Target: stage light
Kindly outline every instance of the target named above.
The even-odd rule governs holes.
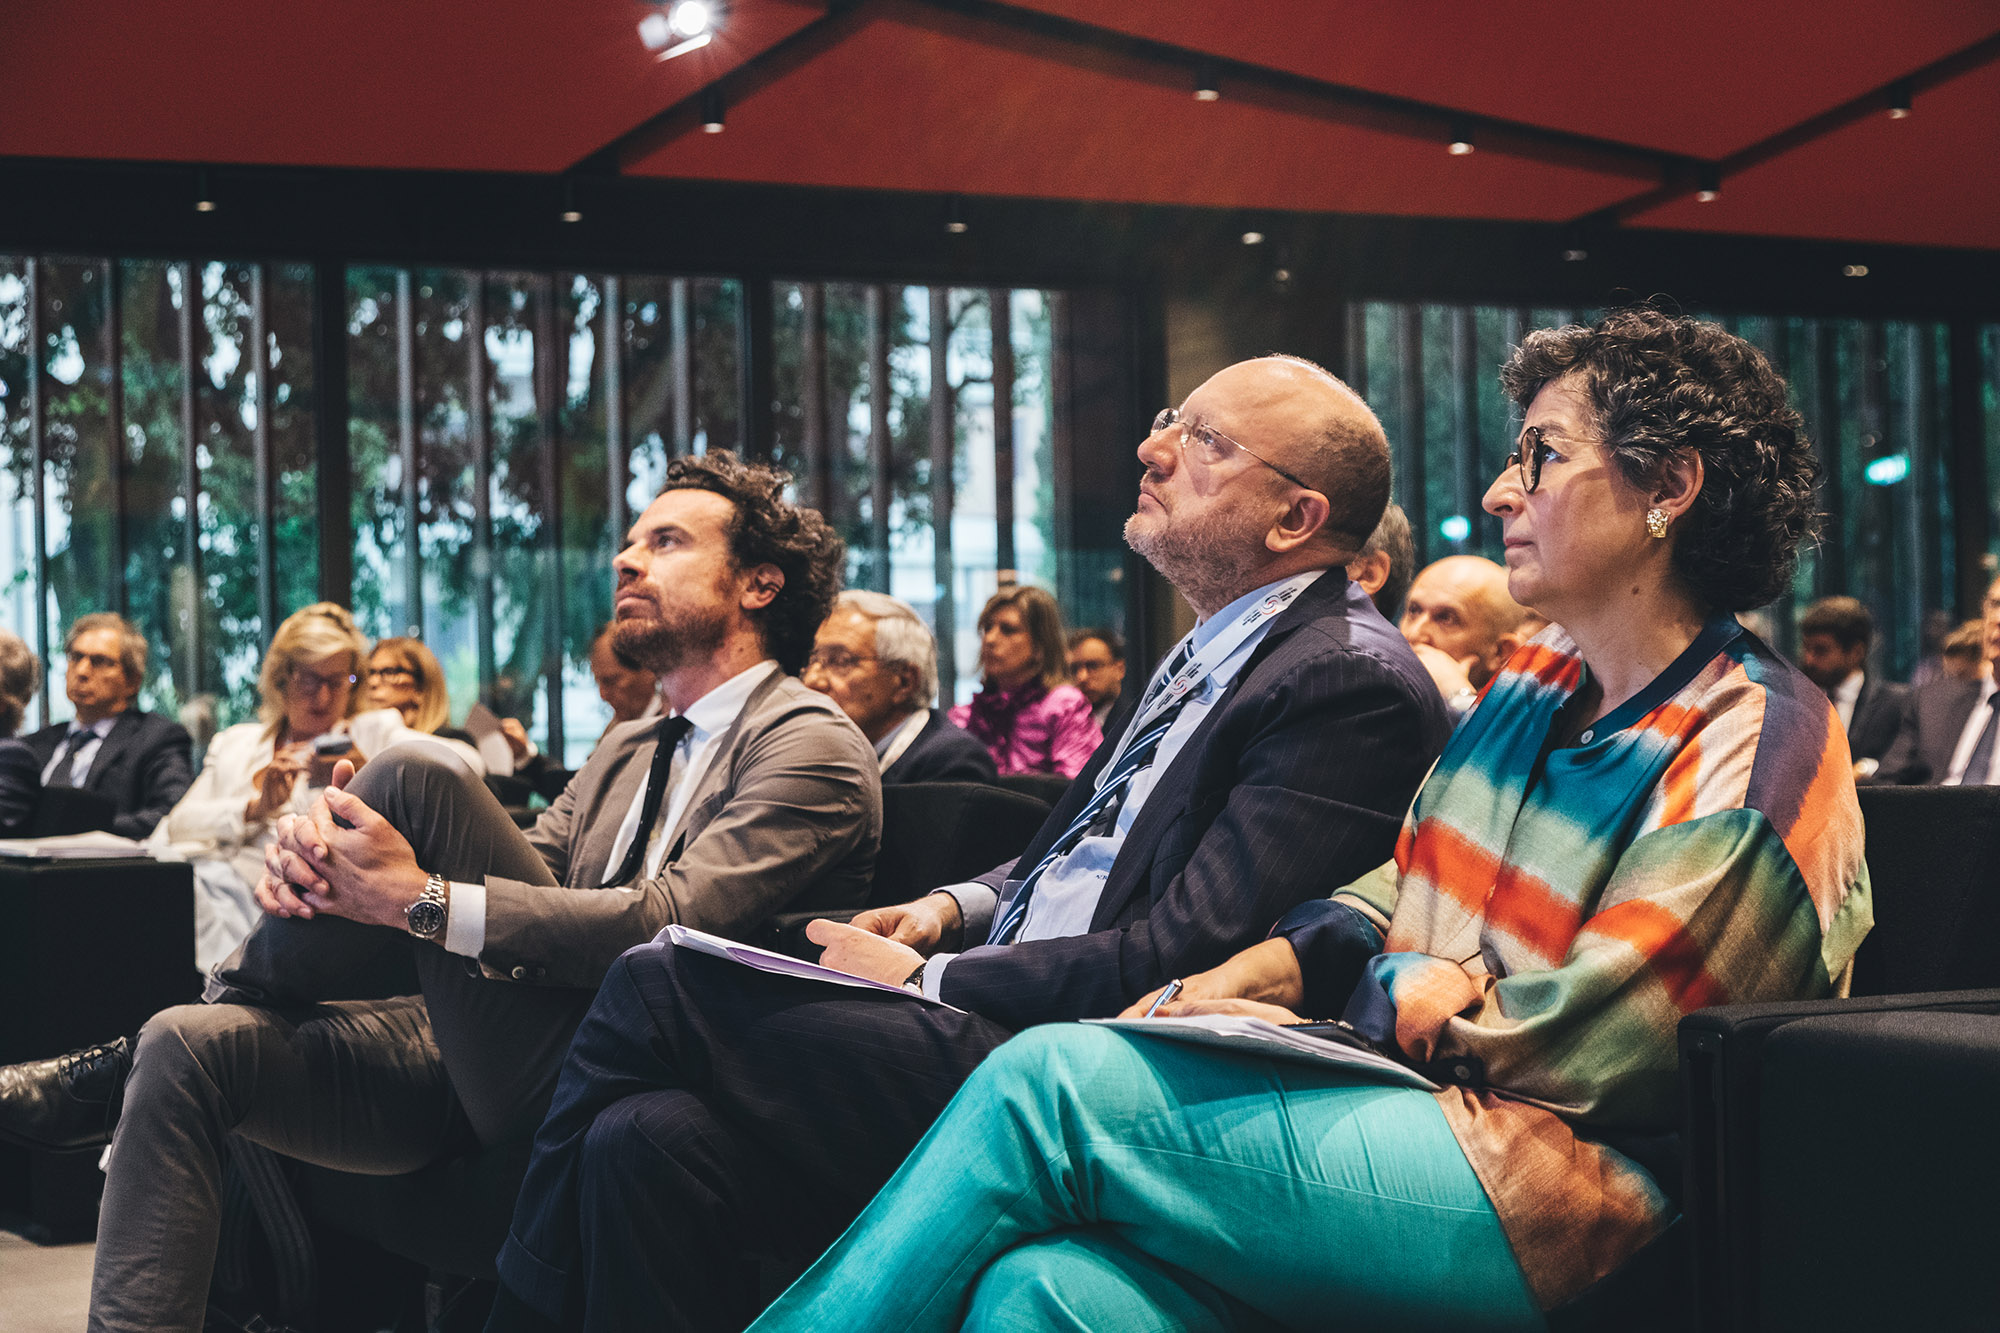
[[[702,110],[702,127],[705,133],[718,134],[725,129],[724,104],[718,88],[711,87],[703,91],[701,104]]]
[[[683,38],[696,38],[709,33],[714,26],[715,16],[713,6],[705,0],[679,0],[668,12],[669,25],[674,33]]]
[[[1712,165],[1703,165],[1698,172],[1695,198],[1701,203],[1710,203],[1719,199],[1721,179],[1719,169]]]
[[[1203,102],[1213,102],[1220,99],[1219,82],[1213,62],[1204,60],[1196,67],[1194,96],[1195,100]]]
[[[1452,137],[1447,150],[1451,155],[1462,156],[1471,154],[1475,151],[1474,134],[1471,123],[1459,120],[1452,125]]]

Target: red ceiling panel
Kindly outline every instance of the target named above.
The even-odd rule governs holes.
[[[525,0],[414,4],[377,0],[330,0],[309,4],[254,4],[241,0],[5,0],[0,9],[0,155],[489,170],[558,171],[817,17],[823,7],[798,0],[744,0],[725,33],[705,49],[662,64],[644,49],[635,28],[647,7],[625,0],[562,4]]]
[[[835,186],[1231,207],[1540,219],[1569,217],[1634,193],[1632,180],[1486,154],[1452,158],[1441,145],[1335,124],[1309,115],[1234,102],[1196,103],[1188,89],[1136,81],[1113,72],[979,40],[980,29],[917,7],[888,4],[835,47],[773,81],[728,111],[726,132],[711,136],[694,127],[628,168],[637,174]]]
[[[1632,225],[1796,237],[2000,249],[2000,98],[2000,65],[1992,65],[1935,89],[1918,99],[1912,115],[1902,121],[1876,114],[1723,182],[1719,198],[1707,205],[1684,198],[1633,219]]]
[[[1199,0],[1011,0],[1029,8],[1250,63],[1439,105],[1706,158],[1720,158],[2000,31],[2000,9],[1990,0],[1818,0],[1814,3],[1745,3],[1741,0],[1673,0],[1556,6],[1537,0],[1440,3],[1435,0]]]

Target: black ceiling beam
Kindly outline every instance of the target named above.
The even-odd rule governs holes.
[[[2000,252],[1738,237],[1625,228],[1586,233],[1565,225],[1104,204],[982,197],[964,199],[965,234],[949,234],[938,195],[632,178],[576,181],[581,223],[563,223],[560,183],[545,175],[209,166],[217,211],[194,211],[194,165],[0,159],[0,253],[288,261],[336,255],[342,262],[503,269],[736,275],[869,282],[1186,290],[1214,282],[1218,291],[1262,281],[1282,248],[1298,294],[1576,309],[1663,294],[1693,309],[1781,314],[2000,320]],[[1265,246],[1243,246],[1240,234],[1254,228],[1268,235]],[[1846,265],[1867,265],[1867,279],[1842,278]]]
[[[1579,222],[1608,225],[1623,223],[1702,188],[1704,169],[1722,182],[1873,115],[1888,113],[1900,98],[1924,93],[2000,59],[2000,30],[1971,45],[1778,132],[1716,162],[1683,161],[1659,186],[1581,218]]]

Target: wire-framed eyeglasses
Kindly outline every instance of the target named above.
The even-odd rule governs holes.
[[[1203,423],[1186,421],[1177,408],[1168,407],[1161,410],[1152,421],[1151,433],[1156,434],[1178,425],[1180,446],[1184,454],[1192,450],[1195,458],[1205,466],[1216,466],[1226,461],[1234,450],[1240,450],[1294,484],[1308,490],[1319,491],[1315,487],[1236,440]]]

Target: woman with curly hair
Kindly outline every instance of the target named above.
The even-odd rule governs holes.
[[[982,687],[970,702],[952,707],[948,718],[986,746],[1001,774],[1041,773],[1073,778],[1087,763],[1102,739],[1088,700],[1070,681],[1065,633],[1058,604],[1047,591],[1024,585],[995,593],[982,610],[977,623],[981,638]]]
[[[1733,618],[1788,587],[1797,545],[1812,531],[1815,464],[1783,382],[1757,350],[1715,325],[1638,309],[1527,337],[1501,375],[1526,423],[1483,505],[1503,522],[1510,594],[1555,622],[1509,661],[1455,733],[1410,811],[1391,863],[1280,920],[1270,938],[1186,983],[1163,1015],[1240,1014],[1282,1023],[1342,1015],[1366,1040],[1442,1085],[1434,1092],[1240,1052],[1220,1053],[1139,1030],[1057,1025],[1031,1029],[990,1057],[860,1220],[757,1324],[756,1329],[1534,1327],[1657,1236],[1675,1212],[1676,1023],[1688,1011],[1717,1003],[1814,998],[1838,991],[1871,920],[1861,824],[1844,736],[1825,695]]]

